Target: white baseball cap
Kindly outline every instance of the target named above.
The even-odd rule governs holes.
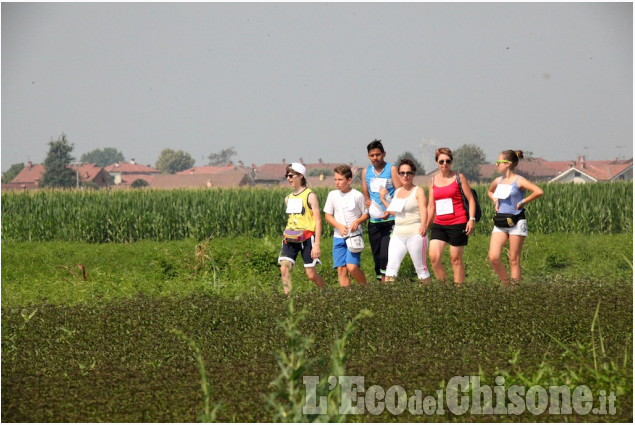
[[[300,174],[305,175],[306,171],[306,167],[300,163],[297,163],[295,162],[291,164],[291,169]]]

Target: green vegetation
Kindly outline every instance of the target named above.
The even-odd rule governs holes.
[[[57,140],[49,142],[49,150],[43,164],[45,170],[40,183],[42,187],[55,188],[69,188],[76,187],[77,183],[77,179],[76,172],[70,168],[71,163],[75,158],[71,155],[75,145],[69,143],[65,134],[62,134]]]
[[[295,294],[292,294],[287,304],[287,317],[282,321],[278,321],[278,326],[285,332],[286,340],[286,349],[277,351],[276,358],[280,372],[270,385],[276,390],[266,397],[267,403],[274,413],[272,421],[281,422],[345,422],[348,411],[340,412],[339,407],[341,403],[341,387],[335,385],[327,395],[326,412],[319,414],[304,414],[304,408],[307,404],[307,392],[304,377],[312,375],[314,366],[318,360],[309,356],[314,342],[312,337],[304,336],[300,326],[307,313],[306,308],[299,311],[295,310]],[[346,376],[346,362],[350,354],[347,346],[354,332],[362,319],[373,317],[368,309],[362,309],[359,314],[347,323],[343,336],[339,337],[336,330],[334,341],[331,346],[331,353],[330,370],[319,382],[321,392],[328,391],[330,377]]]
[[[99,302],[122,298],[132,298],[139,294],[153,297],[180,296],[201,293],[224,297],[262,293],[275,294],[281,292],[280,273],[277,261],[281,242],[280,237],[212,238],[204,242],[188,240],[159,243],[145,241],[129,244],[94,244],[63,242],[25,243],[3,242],[2,247],[2,280],[1,291],[3,307],[15,307],[48,303],[68,305]],[[524,247],[522,260],[524,280],[528,282],[563,284],[579,280],[609,283],[632,281],[632,270],[626,259],[632,256],[633,239],[630,234],[610,235],[550,235],[529,235]],[[471,237],[464,256],[468,283],[491,285],[497,280],[487,261],[489,237],[484,234]],[[321,244],[323,265],[319,270],[329,286],[337,286],[337,272],[332,269],[332,240],[329,236]],[[298,292],[314,292],[315,286],[307,280],[301,266],[292,269],[292,279]],[[399,274],[404,280],[417,279],[410,260],[407,255]],[[373,260],[369,249],[362,252],[362,267],[368,277],[373,275]],[[85,281],[81,268],[77,266],[81,264],[88,277]],[[446,251],[446,268],[451,269]]]
[[[161,152],[154,166],[165,174],[174,174],[194,166],[195,161],[190,154],[181,150],[175,151],[169,148],[164,148]]]
[[[25,165],[24,163],[16,163],[11,165],[9,169],[5,172],[2,173],[2,176],[1,181],[3,184],[11,182],[17,175],[21,172]]]
[[[136,189],[137,188],[147,187],[149,185],[147,181],[143,179],[139,178],[139,179],[134,180],[131,185],[131,187]]]
[[[490,224],[485,218],[465,249],[466,283],[461,290],[436,283],[421,288],[407,256],[396,284],[338,287],[337,272],[331,268],[331,229],[325,225],[320,272],[327,282],[327,291],[318,291],[298,265],[292,272],[295,294],[289,301],[282,292],[277,261],[284,222],[282,199],[289,190],[137,191],[132,192],[46,191],[2,194],[2,419],[7,422],[158,422],[227,421],[266,422],[276,420],[321,421],[482,421],[633,422],[633,350],[632,187],[631,183],[606,185],[546,185],[544,198],[529,207],[530,232],[523,249],[523,282],[517,290],[505,290],[497,281],[487,262]],[[615,415],[504,415],[450,414],[414,416],[407,411],[396,417],[386,411],[378,415],[340,415],[335,409],[342,399],[329,375],[364,376],[364,387],[401,385],[410,396],[417,390],[432,396],[455,376],[481,376],[481,384],[496,385],[494,378],[504,377],[504,385],[590,387],[595,400],[601,392],[616,394]],[[300,415],[306,389],[302,377],[319,376],[318,396],[327,396],[328,415]],[[369,277],[374,269],[370,250],[362,252],[362,268]],[[483,202],[483,217],[492,216],[491,203]],[[323,203],[329,189],[316,190]],[[476,187],[484,201],[486,185]]]
[[[332,169],[326,168],[315,168],[308,171],[308,176],[319,176],[321,175],[326,177],[327,176],[334,176],[334,172]]]
[[[399,155],[399,156],[395,162],[396,165],[398,165],[402,159],[410,159],[415,164],[416,168],[416,175],[425,175],[426,173],[425,169],[421,163],[414,154],[409,151],[407,151]]]
[[[284,295],[259,293],[233,297],[198,294],[179,298],[138,296],[134,298],[70,306],[46,305],[2,309],[2,421],[111,422],[194,422],[206,408],[201,399],[200,373],[189,347],[171,330],[177,328],[196,342],[207,369],[206,379],[211,383],[211,405],[221,403],[215,419],[222,421],[272,421],[275,414],[263,397],[272,391],[270,384],[281,373],[275,355],[286,347],[285,331],[274,325],[287,317]],[[326,376],[333,341],[361,309],[369,309],[375,316],[361,321],[347,344],[346,374],[365,376],[365,387],[400,385],[410,393],[417,389],[431,395],[454,375],[482,375],[491,382],[503,370],[512,384],[527,377],[540,384],[576,385],[592,375],[584,365],[593,364],[591,325],[598,302],[604,352],[597,351],[601,379],[586,381],[596,396],[600,390],[617,392],[616,416],[561,416],[537,418],[527,413],[521,417],[469,416],[431,416],[434,421],[552,420],[559,421],[632,421],[632,284],[604,284],[583,280],[576,282],[530,282],[511,292],[494,285],[468,285],[459,291],[439,285],[421,288],[415,283],[403,282],[390,286],[373,285],[343,290],[332,288],[324,294],[315,290],[298,295],[298,308],[306,310],[306,318],[297,324],[300,334],[313,336],[309,356],[318,360],[308,368],[307,375]],[[348,416],[351,421],[404,421],[423,420],[408,413],[395,417],[386,412],[382,415]],[[555,339],[576,352],[584,352],[582,359],[569,354]]]
[[[39,191],[2,193],[2,241],[77,241],[97,243],[147,240],[162,241],[188,239],[204,240],[211,236],[218,237],[239,235],[257,237],[280,235],[286,222],[283,200],[289,191],[288,187],[273,189],[228,189],[103,191]],[[564,184],[543,185],[545,196],[527,207],[527,214],[531,234],[560,232],[590,234],[633,233],[633,183],[611,183],[582,185]],[[476,188],[482,207],[484,220],[475,227],[478,234],[489,235],[494,224],[488,219],[494,215],[493,205],[487,198],[487,185],[480,185]],[[322,205],[326,201],[329,188],[315,188]],[[328,226],[324,226],[325,235],[331,232]]]
[[[86,163],[93,163],[99,167],[105,167],[109,165],[125,161],[124,155],[114,147],[107,147],[103,149],[96,148],[92,151],[82,154],[79,162]]]
[[[469,181],[478,181],[480,178],[480,173],[479,168],[480,164],[486,163],[486,156],[483,150],[478,145],[472,144],[464,144],[453,151],[453,169],[464,174]]]
[[[232,157],[238,154],[233,146],[231,147],[222,149],[222,150],[216,153],[211,153],[208,157],[209,162],[208,165],[213,166],[224,166],[232,162]]]

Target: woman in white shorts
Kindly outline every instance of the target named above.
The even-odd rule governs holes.
[[[527,227],[527,221],[524,214],[526,204],[542,196],[544,192],[536,185],[515,173],[515,169],[520,159],[524,157],[522,151],[507,150],[500,154],[496,162],[497,170],[502,176],[495,179],[488,190],[488,197],[493,201],[496,212],[494,219],[495,226],[491,236],[489,254],[489,260],[494,270],[504,285],[509,286],[513,283],[521,283],[521,270],[520,261],[522,248],[525,238],[528,234]],[[509,259],[511,274],[510,279],[505,266],[500,259],[502,249],[509,240]],[[532,194],[525,198],[525,194],[528,189]]]
[[[416,172],[416,165],[409,159],[403,159],[398,166],[399,178],[402,186],[395,191],[392,202],[388,203],[385,197],[388,192],[384,187],[380,191],[380,199],[388,211],[395,216],[395,225],[390,240],[388,250],[388,261],[386,271],[386,282],[394,281],[396,277],[403,258],[409,252],[420,283],[430,284],[430,275],[426,263],[427,241],[427,203],[424,189],[413,184],[413,180]]]

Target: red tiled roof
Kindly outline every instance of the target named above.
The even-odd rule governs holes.
[[[254,180],[257,181],[269,181],[282,182],[285,180],[278,177],[280,176],[267,174],[266,173],[260,172],[256,170],[254,173]]]
[[[441,172],[437,169],[433,171],[424,175],[416,175],[413,180],[413,184],[419,186],[423,187],[427,187],[430,183],[432,181],[432,177]]]
[[[43,164],[35,164],[31,166],[25,166],[11,182],[12,183],[39,186],[39,182],[42,178],[45,171]],[[103,174],[100,178],[100,173],[103,173],[103,168],[99,167],[94,164],[84,164],[79,167],[79,177],[81,181],[91,182],[97,180],[100,182],[107,178]],[[77,170],[77,166],[73,165],[69,167],[75,171]]]
[[[14,179],[9,183],[38,185],[38,181],[41,180],[45,170],[42,164],[34,164],[36,165],[26,166],[14,177]]]
[[[30,167],[26,166],[18,174],[10,183],[18,183],[23,184],[27,183],[34,184],[39,180],[41,180],[44,173],[44,166],[41,164],[35,164]],[[99,174],[103,169],[102,167],[98,167],[94,164],[82,164],[79,168],[79,178],[83,181],[92,181],[96,179]],[[74,171],[77,170],[77,166],[71,164],[70,168]]]
[[[135,174],[159,174],[160,171],[151,167],[139,164],[125,163],[114,163],[103,168],[110,173]]]
[[[586,161],[583,168],[580,163],[577,163],[574,168],[584,173],[585,173],[599,181],[608,181],[628,168],[632,165],[632,160],[622,162],[608,161]]]
[[[279,176],[282,181],[286,172],[286,168],[292,163],[267,163],[269,164],[264,164],[256,168],[256,171],[273,176]],[[316,163],[302,164],[307,168],[306,176],[307,178],[310,171],[314,169],[325,169],[332,170],[336,167],[346,163],[341,162],[337,163]],[[349,163],[354,174],[355,174],[364,167],[356,165],[352,165]]]
[[[307,182],[307,186],[311,188],[322,187],[330,187],[335,190],[335,186],[334,181],[332,176],[325,176],[323,180],[322,179],[321,181],[319,176],[311,176],[309,177],[305,177]]]
[[[134,173],[129,174],[123,174],[121,177],[121,182],[115,186],[120,187],[130,187],[134,181],[140,179],[144,180],[150,184],[156,177],[161,174],[152,174]]]
[[[249,185],[250,180],[247,174],[241,171],[236,172],[231,172],[216,174],[184,174],[160,175],[156,176],[150,184],[150,188],[162,188],[166,189],[183,188],[228,187],[239,187]]]
[[[308,187],[329,187],[335,190],[334,175],[324,176],[322,180],[320,180],[320,176],[312,176],[306,177]],[[357,188],[361,191],[361,187],[362,183],[361,180],[361,176],[354,175],[351,184],[352,187]],[[286,182],[283,184],[287,184]]]
[[[555,162],[547,161],[541,158],[533,158],[530,160],[521,160],[518,164],[516,171],[517,173],[530,179],[547,180],[555,177],[569,168],[567,161]],[[498,176],[499,176],[495,164],[482,164],[480,167],[480,178],[486,181],[492,180]]]
[[[79,176],[82,181],[92,181],[96,180],[101,172],[105,171],[103,167],[99,167],[94,164],[83,164],[79,166]],[[77,166],[73,165],[70,168],[77,171]]]
[[[194,167],[175,173],[175,175],[183,175],[198,174],[202,175],[215,174],[226,171],[226,170],[231,169],[225,166],[221,167],[215,166],[200,166],[198,167]]]
[[[534,158],[530,160],[521,160],[516,169],[517,173],[528,178],[532,178],[540,180],[550,180],[558,176],[572,168],[589,175],[599,181],[608,181],[625,170],[632,165],[632,159],[628,160],[565,161],[547,161],[541,158]],[[488,180],[493,179],[498,175],[495,164],[484,164],[480,166],[480,175],[483,180]]]
[[[286,168],[289,164],[277,163],[279,164],[264,164],[256,168],[256,171],[263,173],[268,175],[277,176],[282,180],[286,172]]]
[[[206,166],[194,167],[174,174],[177,175],[217,175],[229,173],[241,172],[250,175],[254,174],[254,180],[259,181],[276,182],[285,180],[284,178],[276,175],[271,175],[249,167],[241,166],[232,165],[228,166],[219,167],[215,166]]]

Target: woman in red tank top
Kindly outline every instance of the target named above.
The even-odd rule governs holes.
[[[462,260],[464,248],[467,244],[469,235],[474,231],[476,205],[466,178],[463,174],[457,173],[451,170],[452,156],[451,150],[447,148],[438,148],[435,154],[436,161],[440,171],[432,180],[429,187],[428,220],[430,231],[429,255],[433,271],[437,280],[447,283],[447,273],[442,263],[442,256],[446,245],[450,244],[450,255],[454,276],[454,286],[461,286],[465,279],[465,268]],[[465,211],[459,186],[456,175],[460,176],[461,187],[469,205],[469,214]]]

